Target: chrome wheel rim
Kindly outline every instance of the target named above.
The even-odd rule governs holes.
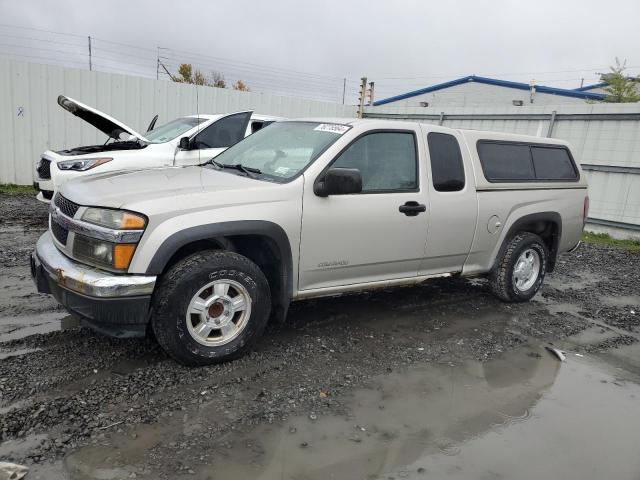
[[[521,253],[516,262],[513,273],[513,284],[516,289],[522,292],[526,291],[533,287],[539,277],[541,261],[540,255],[534,248],[528,248]]]
[[[206,346],[218,346],[227,344],[236,338],[245,328],[251,313],[251,298],[246,288],[235,280],[221,279],[209,283],[200,289],[192,298],[187,309],[186,322],[189,333],[196,342]]]

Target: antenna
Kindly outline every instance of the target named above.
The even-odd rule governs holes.
[[[197,121],[198,121],[197,125],[197,129],[196,136],[199,134],[200,128],[199,104],[199,97],[198,86],[199,85],[195,84],[196,94],[196,107]],[[202,163],[201,162],[201,150],[197,148],[198,152],[198,164]]]

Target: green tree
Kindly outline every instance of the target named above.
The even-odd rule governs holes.
[[[181,64],[178,69],[179,77],[172,77],[173,80],[180,83],[187,83],[191,84],[195,82],[193,82],[193,70],[191,64]]]
[[[640,93],[638,89],[640,78],[636,77],[631,77],[625,74],[626,66],[626,59],[622,63],[616,56],[615,61],[615,66],[610,67],[611,72],[605,73],[599,73],[601,82],[608,84],[604,89],[607,94],[605,100],[606,102],[617,103],[628,103],[640,101]]]

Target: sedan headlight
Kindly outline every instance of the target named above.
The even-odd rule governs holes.
[[[146,224],[146,218],[142,215],[122,210],[118,210],[98,208],[87,208],[81,218],[83,221],[115,230],[141,230],[145,228]]]
[[[96,158],[82,159],[68,160],[60,162],[56,164],[59,169],[62,170],[87,171],[105,163],[112,161],[114,159],[106,157],[107,158]]]

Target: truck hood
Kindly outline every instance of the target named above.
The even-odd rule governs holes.
[[[64,95],[60,95],[57,100],[59,105],[64,109],[76,116],[82,119],[102,132],[112,138],[117,139],[120,133],[124,132],[148,143],[147,139],[130,127],[98,110],[84,104]]]
[[[220,193],[226,198],[233,192],[239,193],[243,196],[251,191],[250,197],[254,198],[257,190],[271,190],[278,187],[278,184],[254,179],[232,173],[199,166],[188,167],[171,167],[133,171],[118,171],[88,176],[70,181],[62,185],[60,192],[63,196],[80,205],[119,208],[137,209],[142,213],[148,213],[156,207],[159,201],[166,206],[168,198],[172,198],[172,207],[180,208],[192,202],[196,196]]]

